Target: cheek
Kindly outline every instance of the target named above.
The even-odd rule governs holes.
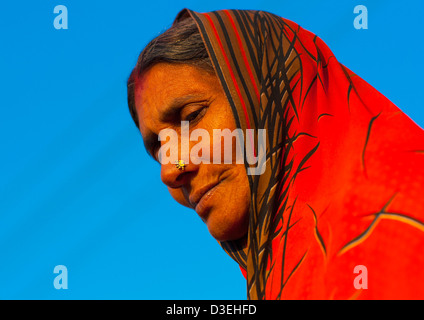
[[[228,102],[221,99],[221,102],[216,102],[215,106],[209,110],[210,112],[205,118],[203,122],[199,125],[205,129],[209,132],[210,140],[210,156],[212,157],[213,154],[221,154],[222,161],[225,153],[224,146],[227,142],[225,142],[228,138],[231,143],[232,155],[235,161],[236,142],[235,144],[236,139],[233,137],[229,138],[229,137],[224,138],[228,134],[232,134],[237,128],[234,116],[228,103]],[[230,132],[222,131],[226,129]],[[218,130],[215,133],[214,130]],[[241,138],[236,140],[242,140]]]
[[[180,204],[187,207],[191,208],[189,204],[184,196],[183,192],[181,188],[176,189],[168,188],[169,192],[173,198],[175,200]]]
[[[220,241],[224,241],[240,239],[247,233],[249,220],[250,194],[250,189],[244,165],[240,165],[231,169],[232,174],[228,179],[224,188],[224,183],[214,207],[211,211],[207,220],[207,224],[209,231],[213,237]]]
[[[217,122],[219,122],[219,128],[226,128],[231,130],[232,131],[237,128],[233,113],[229,104],[228,105],[228,102],[222,104],[222,110],[220,113],[220,117],[218,117]]]

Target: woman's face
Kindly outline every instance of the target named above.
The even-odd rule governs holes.
[[[189,121],[190,134],[194,129],[204,129],[209,133],[210,141],[210,156],[211,164],[206,163],[194,164],[192,160],[186,165],[184,171],[178,169],[174,163],[161,164],[161,179],[167,186],[173,198],[178,202],[188,207],[193,208],[205,223],[213,237],[220,241],[235,240],[241,238],[247,233],[250,198],[250,189],[244,164],[235,164],[236,143],[232,143],[233,160],[232,164],[213,163],[213,129],[228,129],[232,131],[236,129],[234,117],[227,99],[217,77],[202,69],[189,65],[160,63],[147,70],[136,83],[135,96],[135,102],[140,125],[140,129],[147,151],[157,160],[157,153],[161,146],[169,141],[158,141],[158,135],[162,129],[171,129],[178,133],[179,149],[179,159],[184,158],[182,152],[190,151],[200,141],[190,141],[188,151],[181,150],[181,121]],[[224,147],[222,146],[221,153],[224,160]]]

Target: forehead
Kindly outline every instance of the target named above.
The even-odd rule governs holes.
[[[135,83],[135,105],[139,120],[141,132],[143,136],[145,131],[155,131],[161,129],[161,114],[174,102],[178,99],[186,97],[200,97],[214,94],[220,90],[220,86],[217,78],[205,71],[191,65],[179,64],[160,63],[155,65],[143,74]]]

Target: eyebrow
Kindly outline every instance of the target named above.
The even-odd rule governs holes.
[[[159,118],[161,122],[169,122],[176,118],[180,113],[182,107],[190,102],[203,98],[203,96],[196,94],[190,94],[183,96],[174,98],[170,103],[160,115]],[[152,158],[156,160],[154,155],[151,152],[155,147],[158,143],[158,135],[153,133],[148,133],[143,140],[144,145],[147,152]]]

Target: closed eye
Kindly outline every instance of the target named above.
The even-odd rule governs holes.
[[[186,116],[181,115],[181,121],[189,121],[190,125],[194,125],[198,123],[205,114],[207,110],[207,106],[203,106],[190,113]]]
[[[194,112],[193,112],[187,116],[184,120],[187,121],[191,122],[197,118],[200,113],[201,113],[202,109],[198,110]]]

